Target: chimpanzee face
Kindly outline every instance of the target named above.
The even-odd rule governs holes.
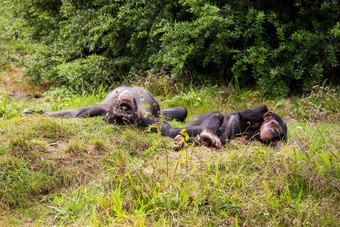
[[[112,106],[107,112],[105,118],[106,121],[113,124],[132,124],[137,123],[138,119],[137,113],[137,106],[135,101],[130,92],[126,91],[121,93],[114,102]]]
[[[275,140],[280,140],[283,135],[283,130],[279,123],[276,120],[272,119],[263,122],[260,129],[260,139],[264,141],[265,142],[269,142]]]
[[[135,106],[130,103],[124,102],[119,102],[121,103],[117,103],[110,108],[107,112],[105,118],[106,121],[113,124],[132,124],[137,123],[138,118],[136,113],[136,109]]]

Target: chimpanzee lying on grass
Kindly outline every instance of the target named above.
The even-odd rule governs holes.
[[[167,109],[160,109],[159,104],[147,90],[139,87],[127,87],[123,86],[115,89],[107,95],[104,101],[93,106],[80,108],[77,110],[70,110],[44,113],[52,117],[84,117],[105,116],[105,120],[110,123],[119,124],[136,124],[143,127],[147,127],[151,126],[151,131],[156,132],[160,131],[161,135],[175,138],[176,142],[174,149],[179,150],[183,146],[183,142],[178,135],[182,129],[185,129],[190,138],[189,142],[195,141],[198,144],[213,145],[219,149],[226,140],[243,134],[247,135],[249,139],[254,138],[266,143],[271,143],[276,147],[280,147],[280,140],[286,140],[287,136],[287,127],[282,118],[277,113],[268,112],[267,106],[262,106],[256,107],[250,110],[246,109],[238,112],[226,114],[221,114],[217,112],[210,112],[199,115],[184,128],[174,128],[168,123],[158,118],[162,115],[167,119],[174,119],[184,121],[187,115],[187,111],[185,107],[175,107]],[[23,116],[35,113],[33,109],[25,109],[21,115]]]
[[[104,101],[93,106],[80,108],[77,110],[69,110],[43,113],[42,111],[37,113],[43,114],[53,117],[73,118],[82,117],[105,116],[105,120],[110,123],[119,124],[136,124],[143,127],[147,127],[156,123],[164,136],[169,136],[173,138],[178,134],[181,129],[176,129],[172,127],[167,122],[163,122],[158,118],[162,115],[169,120],[175,119],[180,121],[184,121],[187,115],[187,111],[185,107],[175,107],[161,110],[159,105],[149,91],[139,87],[130,87],[122,86],[115,89],[107,95]],[[24,116],[35,113],[35,111],[31,109],[25,109],[21,115]],[[155,132],[159,129],[155,126],[150,129]]]
[[[209,112],[197,116],[190,122],[189,122],[185,128],[187,133],[190,137],[188,143],[194,142],[199,145],[210,145],[219,148],[226,142],[226,139],[231,139],[245,134],[248,139],[256,139],[266,144],[270,144],[275,149],[280,148],[281,140],[286,141],[287,139],[287,127],[282,117],[275,113],[269,111],[265,105],[261,105],[252,109],[247,109],[232,113],[224,114],[217,112]],[[175,143],[174,150],[179,150],[184,146],[183,136],[179,134],[175,138]]]

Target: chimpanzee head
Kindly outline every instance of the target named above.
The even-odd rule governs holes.
[[[117,99],[115,99],[113,105],[107,112],[105,118],[106,121],[113,124],[133,124],[137,123],[138,119],[137,110],[137,104],[130,91],[125,90],[118,95]]]
[[[261,124],[260,131],[260,139],[265,142],[270,142],[280,140],[283,138],[284,138],[284,131],[281,126],[279,122],[273,117],[273,114],[270,110],[263,115],[264,122]]]

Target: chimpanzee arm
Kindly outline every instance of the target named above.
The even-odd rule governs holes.
[[[283,118],[278,114],[276,113],[272,113],[273,117],[280,125],[283,131],[283,134],[281,140],[286,141],[287,139],[287,127],[286,123],[285,123]]]
[[[48,112],[46,113],[42,111],[35,111],[32,109],[24,109],[24,110],[21,114],[22,117],[37,113],[38,114],[42,114],[47,115],[53,117],[63,117],[65,118],[74,117],[74,116],[76,112],[75,110],[60,111],[52,112]]]
[[[97,105],[86,107],[79,108],[78,110],[70,110],[51,112],[37,112],[37,113],[42,114],[44,114],[51,117],[72,118],[83,117],[90,117],[106,115],[105,114],[108,108],[109,107],[103,104],[97,104]],[[22,116],[24,116],[36,113],[33,109],[25,109],[21,115]]]

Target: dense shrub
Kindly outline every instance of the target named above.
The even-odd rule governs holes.
[[[232,83],[234,88],[253,85],[255,80],[262,94],[278,96],[304,88],[311,89],[313,85],[328,79],[335,83],[335,72],[339,67],[340,29],[338,0],[314,1],[253,1],[179,0],[175,1],[163,0],[137,1],[131,0],[121,1],[99,0],[92,1],[58,0],[20,0],[7,2],[16,8],[17,16],[23,16],[31,30],[31,39],[39,43],[27,60],[27,74],[39,82],[50,82],[62,84],[77,90],[83,89],[103,83],[109,84],[124,79],[129,79],[139,72],[151,69],[169,71],[173,77],[190,75],[192,80],[198,83]]]

